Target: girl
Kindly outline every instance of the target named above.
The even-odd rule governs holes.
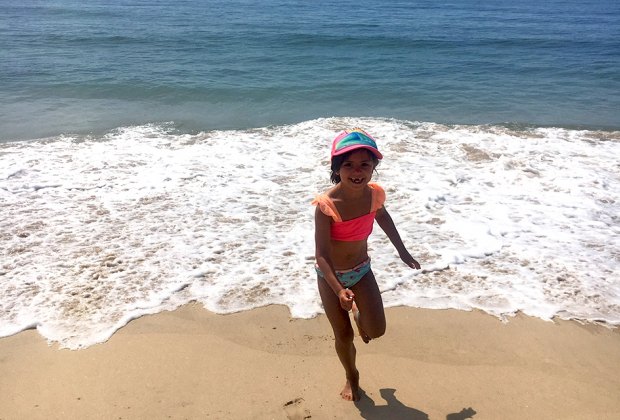
[[[354,334],[348,312],[352,311],[360,336],[365,343],[384,334],[386,325],[382,298],[370,265],[370,259],[367,253],[367,241],[375,219],[397,250],[403,262],[414,269],[420,269],[420,265],[407,251],[391,218],[384,206],[385,192],[379,185],[370,182],[372,174],[382,157],[373,138],[362,129],[341,132],[333,141],[331,153],[331,181],[336,185],[325,193],[317,196],[313,203],[317,208],[315,213],[316,270],[318,277],[318,288],[326,315],[334,331],[336,352],[346,372],[346,383],[341,393],[343,399],[353,401],[360,400],[359,375],[355,362],[356,351],[353,341]]]

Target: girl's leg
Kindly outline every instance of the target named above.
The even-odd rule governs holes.
[[[325,280],[318,276],[318,288],[326,315],[332,327],[335,338],[335,346],[337,354],[345,370],[347,381],[341,393],[342,398],[346,400],[355,401],[359,400],[360,395],[359,390],[359,373],[356,367],[356,350],[353,342],[354,334],[349,317],[349,313],[341,308],[338,297],[334,293]]]
[[[351,289],[355,295],[355,303],[358,309],[354,314],[356,322],[360,331],[363,341],[367,343],[370,339],[380,337],[385,333],[386,327],[386,322],[382,298],[372,270],[370,270],[358,283],[351,287]]]

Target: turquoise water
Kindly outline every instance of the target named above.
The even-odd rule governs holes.
[[[388,2],[356,1],[173,1],[22,1],[18,3],[0,0],[0,140],[5,141],[71,134],[103,133],[119,127],[153,123],[171,123],[180,133],[298,123],[320,117],[382,117],[447,124],[504,124],[620,129],[620,2],[608,0],[572,1],[392,1]]]

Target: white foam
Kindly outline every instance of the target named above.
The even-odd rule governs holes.
[[[378,226],[369,242],[374,268],[386,306],[406,305],[429,308],[481,309],[502,318],[520,311],[545,319],[557,316],[620,324],[619,248],[620,179],[620,134],[556,129],[517,131],[495,126],[447,126],[390,120],[329,118],[288,126],[242,131],[216,131],[191,135],[177,135],[167,126],[144,126],[119,129],[102,138],[66,138],[0,144],[1,262],[0,337],[35,327],[47,338],[71,349],[102,342],[133,318],[197,300],[214,312],[227,313],[272,304],[286,304],[294,317],[312,317],[321,311],[313,268],[313,195],[329,187],[328,155],[330,139],[343,127],[362,126],[378,138],[384,157],[375,179],[387,189],[387,206],[409,250],[421,261],[424,270],[411,270],[402,264]]]

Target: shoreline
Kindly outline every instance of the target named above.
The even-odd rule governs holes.
[[[346,116],[315,115],[302,118],[256,124],[235,125],[229,124],[218,126],[201,126],[195,125],[187,127],[181,122],[177,123],[168,119],[154,120],[146,120],[134,123],[122,123],[90,128],[49,131],[39,131],[22,135],[11,133],[0,133],[0,144],[39,142],[54,140],[64,137],[75,137],[81,139],[103,139],[106,135],[120,130],[146,126],[167,127],[173,130],[175,134],[194,136],[214,131],[242,131],[262,129],[270,127],[287,127],[311,122],[336,118],[390,120],[394,119],[415,124],[435,124],[439,126],[454,127],[495,127],[524,131],[542,129],[554,129],[570,131],[588,131],[593,133],[616,134],[620,132],[620,125],[607,124],[581,123],[541,123],[522,121],[501,121],[497,120],[457,122],[446,120],[412,120],[384,115],[364,116]],[[15,129],[15,133],[25,131]]]
[[[617,418],[620,413],[620,329],[571,321],[545,321],[519,314],[505,323],[481,311],[435,310],[402,307],[385,309],[389,327],[385,336],[366,345],[356,336],[363,399],[355,404],[341,400],[338,394],[344,382],[344,374],[334,350],[330,325],[323,315],[310,319],[290,319],[287,307],[274,305],[229,315],[213,314],[194,302],[173,311],[144,316],[129,323],[104,343],[73,351],[51,346],[36,331],[28,330],[0,340],[0,420],[24,418],[205,418],[258,419],[349,418],[514,419],[529,418],[598,419]]]

